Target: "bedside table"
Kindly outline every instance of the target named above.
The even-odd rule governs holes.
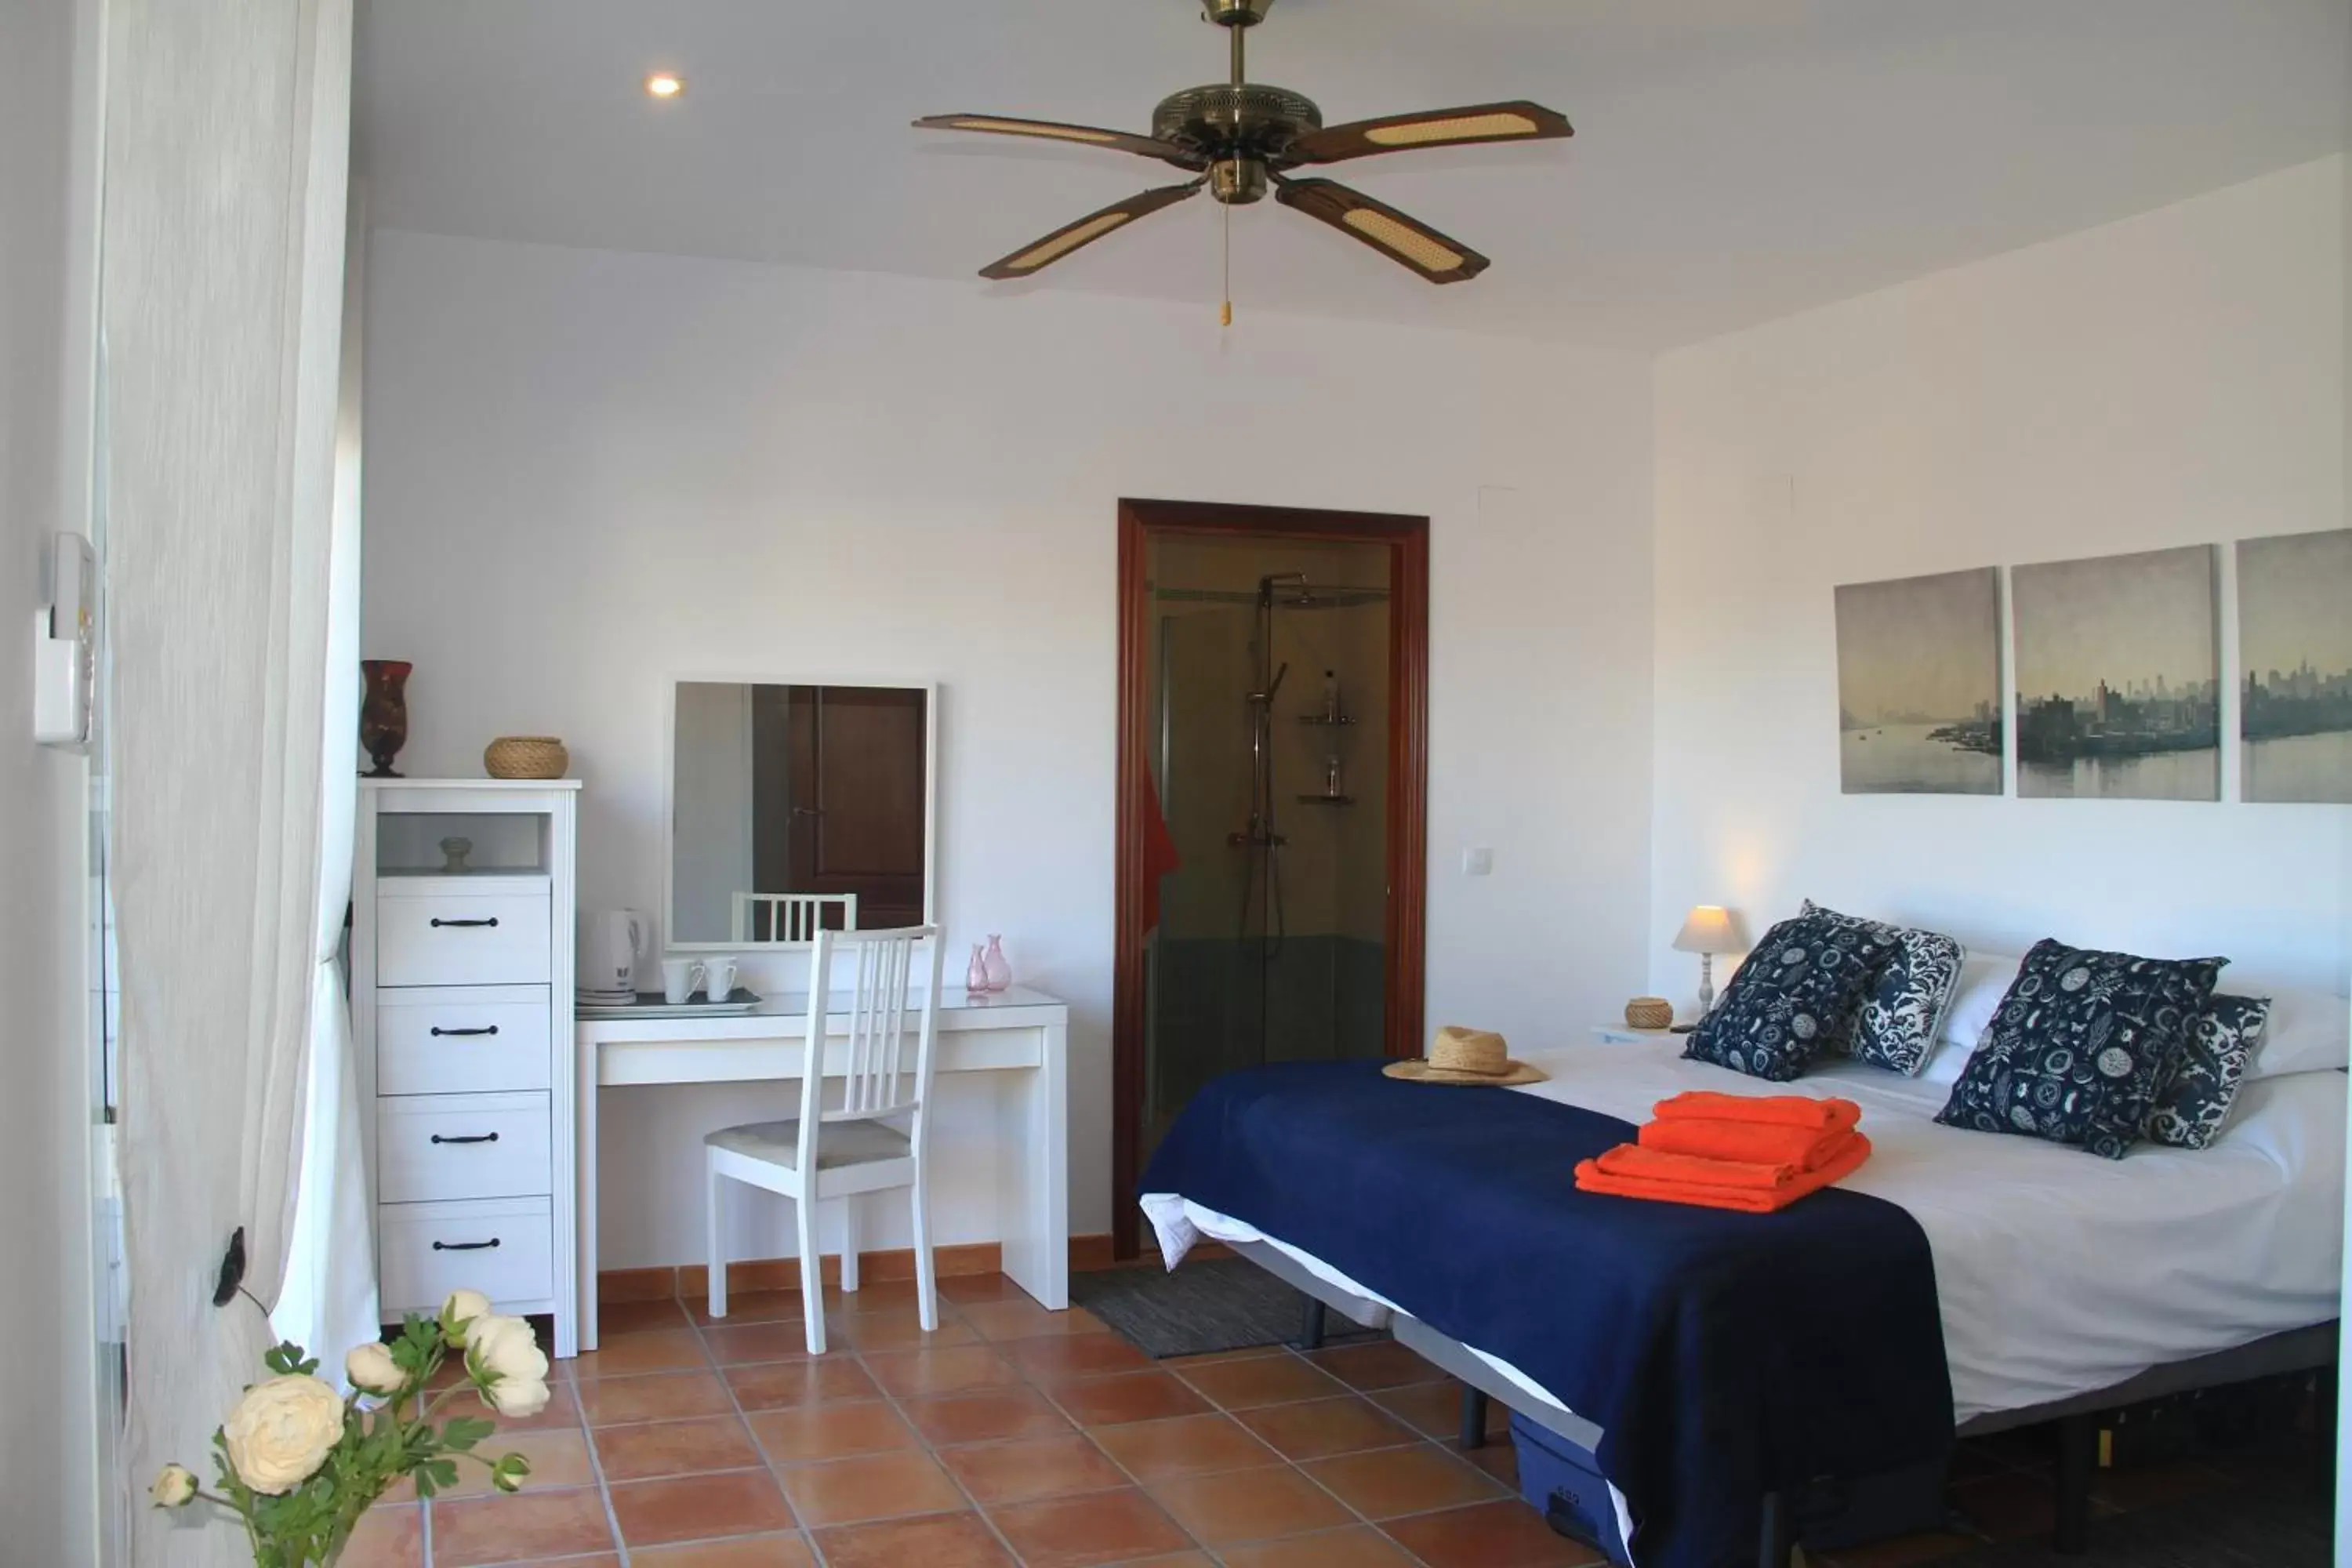
[[[1598,1040],[1602,1044],[1625,1045],[1685,1039],[1686,1035],[1678,1035],[1670,1029],[1644,1029],[1621,1024],[1595,1026],[1593,1032]]]

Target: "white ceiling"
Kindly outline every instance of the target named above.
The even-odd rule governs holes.
[[[1567,143],[1398,153],[1332,172],[1491,255],[1496,265],[1478,281],[1436,289],[1335,232],[1270,203],[1232,214],[1236,304],[1654,350],[1707,336],[2134,213],[2344,147],[2352,12],[2345,0],[1281,0],[1252,40],[1251,77],[1307,92],[1331,121],[1526,96],[1566,111],[1579,131]],[[957,278],[1097,206],[1171,178],[1166,165],[1112,153],[910,130],[924,112],[999,112],[1144,131],[1159,97],[1224,76],[1223,37],[1185,0],[373,0],[363,7],[357,134],[372,224],[448,234]],[[1018,285],[970,284],[975,291],[1055,288],[1215,303],[1222,210],[1202,198],[1153,216]],[[687,78],[683,98],[657,104],[639,86],[657,66]]]

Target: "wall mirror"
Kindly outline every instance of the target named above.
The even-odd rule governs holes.
[[[819,930],[888,929],[928,923],[934,909],[936,687],[681,679],[673,684],[669,729],[668,847],[665,927],[670,948],[688,951],[806,945]]]

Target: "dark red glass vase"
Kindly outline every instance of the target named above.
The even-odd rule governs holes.
[[[362,660],[365,687],[360,721],[359,742],[375,765],[362,776],[377,778],[401,777],[391,765],[408,737],[408,720],[404,693],[405,681],[413,670],[412,662],[396,660]]]

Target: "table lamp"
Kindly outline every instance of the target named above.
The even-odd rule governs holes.
[[[1675,950],[1702,955],[1702,976],[1699,994],[1702,1016],[1711,1011],[1717,998],[1712,981],[1712,961],[1714,954],[1744,952],[1748,944],[1737,916],[1721,906],[1695,906],[1671,945]]]

